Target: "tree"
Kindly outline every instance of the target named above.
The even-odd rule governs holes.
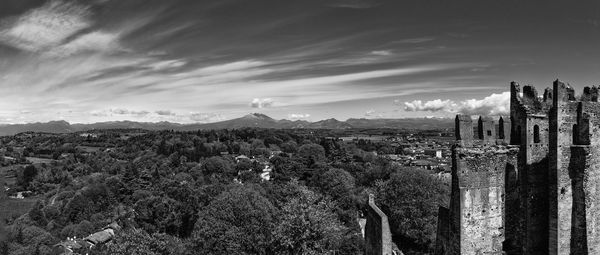
[[[320,176],[318,184],[322,192],[330,196],[338,204],[337,211],[338,215],[341,215],[342,219],[345,224],[350,224],[355,222],[356,212],[354,191],[356,189],[354,176],[342,169],[332,168]]]
[[[296,142],[292,140],[288,141],[287,141],[281,144],[280,146],[283,151],[283,152],[290,153],[296,153],[298,148],[298,146]]]
[[[151,233],[158,232],[172,234],[178,234],[181,226],[182,226],[181,217],[182,212],[178,210],[181,206],[177,201],[168,197],[151,196],[135,203],[134,208],[137,214],[136,217],[136,222],[147,231]]]
[[[209,158],[204,162],[203,167],[204,173],[205,175],[222,174],[231,174],[236,172],[233,169],[232,164],[228,161],[222,158],[217,156],[214,156]]]
[[[410,168],[404,168],[392,174],[389,180],[377,183],[375,189],[377,196],[377,201],[390,220],[393,235],[401,249],[414,249],[425,251],[432,248],[434,243],[436,232],[438,208],[440,204],[448,204],[449,194],[446,186],[440,181],[422,170]]]
[[[273,244],[276,254],[326,254],[340,249],[347,230],[339,220],[336,214],[334,213],[336,205],[325,197],[308,189],[307,187],[299,185],[292,181],[289,185],[295,185],[299,192],[297,196],[293,198],[283,206],[279,222],[273,231]]]
[[[22,168],[22,170],[17,173],[17,180],[18,184],[25,188],[27,188],[37,174],[38,172],[35,166],[31,165],[27,165],[26,167]]]
[[[305,144],[299,147],[298,151],[298,155],[303,158],[309,160],[310,164],[314,164],[316,162],[320,162],[325,160],[326,159],[325,155],[325,151],[323,147],[320,145],[312,143],[308,144]]]
[[[256,186],[245,185],[231,188],[221,194],[199,213],[199,218],[196,223],[194,231],[191,238],[190,249],[196,251],[200,254],[265,254],[270,250],[271,234],[274,223],[274,217],[276,213],[275,207],[258,191]]]

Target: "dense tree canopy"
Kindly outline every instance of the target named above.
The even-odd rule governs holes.
[[[87,236],[115,222],[122,228],[110,242],[98,245],[88,254],[364,254],[364,246],[358,219],[365,206],[367,194],[376,193],[378,202],[390,219],[395,239],[404,249],[426,253],[432,245],[438,204],[447,201],[446,187],[425,171],[400,168],[385,158],[379,157],[373,151],[391,151],[390,146],[368,142],[353,144],[330,138],[340,135],[332,131],[245,129],[183,132],[134,130],[115,130],[93,131],[88,134],[47,134],[27,133],[9,137],[0,137],[0,153],[15,160],[0,160],[0,164],[15,177],[7,185],[9,195],[26,194],[26,198],[12,201],[16,206],[13,215],[1,215],[0,234],[0,254],[52,254],[56,244],[69,238]],[[40,162],[28,162],[25,156]]]
[[[389,180],[378,182],[375,188],[377,196],[377,201],[381,206],[383,211],[386,212],[389,218],[393,235],[404,248],[411,249],[431,250],[434,245],[437,222],[438,206],[448,204],[449,191],[443,183],[432,176],[420,170],[408,168],[404,168],[392,174]]]

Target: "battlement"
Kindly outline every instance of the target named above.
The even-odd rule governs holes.
[[[548,110],[552,105],[552,101],[555,97],[555,93],[553,89],[547,87],[544,91],[543,97],[538,96],[538,92],[534,86],[530,85],[523,86],[522,92],[520,85],[516,82],[512,81],[510,85],[511,99],[511,113],[516,110],[522,111],[526,114],[547,114]]]
[[[496,124],[493,118],[485,116],[479,116],[477,123],[477,136],[474,136],[473,118],[469,115],[457,115],[455,119],[455,136],[458,144],[465,146],[470,146],[480,144],[502,144],[508,142],[508,138],[510,137],[510,127],[510,119],[506,117],[499,117],[498,122],[499,128],[497,133],[496,130]]]

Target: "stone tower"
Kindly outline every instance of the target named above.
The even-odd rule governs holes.
[[[472,116],[460,115],[455,118],[457,143],[452,150],[452,173],[451,200],[448,208],[441,207],[439,211],[438,228],[438,239],[436,243],[436,254],[502,254],[502,249],[504,238],[504,201],[505,193],[504,188],[506,167],[516,165],[518,149],[506,144],[504,138],[506,129],[502,129],[497,138],[493,119],[488,117],[479,117],[477,127],[477,140],[473,136]]]

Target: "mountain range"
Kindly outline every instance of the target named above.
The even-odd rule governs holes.
[[[349,119],[345,121],[340,121],[336,119],[329,119],[313,122],[302,120],[277,120],[263,114],[258,113],[254,113],[238,118],[219,122],[209,123],[184,124],[168,122],[146,122],[120,121],[102,122],[87,124],[71,124],[65,121],[52,121],[44,123],[12,124],[0,125],[0,136],[11,135],[23,132],[67,133],[101,129],[134,129],[157,130],[170,130],[185,131],[219,129],[236,129],[248,127],[284,129],[321,129],[382,128],[407,129],[418,129],[422,130],[435,129],[452,128],[454,123],[454,119],[444,118],[415,118],[393,119]]]

